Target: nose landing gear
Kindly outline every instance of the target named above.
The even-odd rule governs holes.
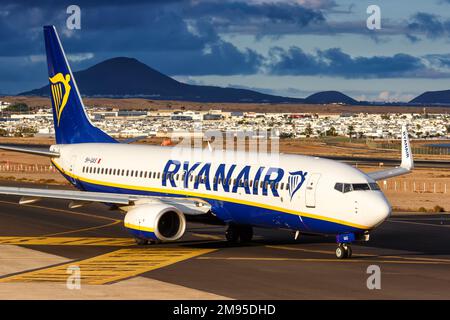
[[[341,234],[336,236],[336,240],[338,244],[338,246],[336,249],[336,257],[339,259],[346,259],[351,258],[352,254],[352,250],[350,244],[354,241],[356,237],[353,233],[349,233],[347,234]]]
[[[339,243],[337,248],[336,249],[336,257],[339,259],[344,259],[351,258],[352,254],[352,250],[350,245],[346,243]]]

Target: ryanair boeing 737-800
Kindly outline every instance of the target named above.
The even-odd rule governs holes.
[[[335,235],[338,243],[336,254],[339,259],[352,257],[350,243],[356,240],[368,240],[370,231],[382,223],[391,213],[391,207],[375,181],[408,173],[413,169],[413,161],[406,127],[402,127],[402,159],[400,167],[366,174],[355,168],[337,161],[306,156],[279,154],[277,162],[252,161],[249,153],[238,151],[229,151],[194,148],[178,153],[171,147],[136,145],[120,143],[92,124],[86,112],[77,86],[54,26],[45,26],[44,31],[56,141],[47,152],[6,146],[0,146],[4,149],[47,156],[64,177],[79,190],[55,190],[31,188],[0,187],[0,194],[22,196],[20,203],[29,203],[44,198],[70,199],[69,207],[73,208],[97,201],[125,211],[124,224],[139,244],[160,241],[174,241],[182,238],[186,228],[186,217],[210,217],[229,225],[225,236],[229,242],[246,242],[252,239],[253,227],[286,229],[297,233]]]

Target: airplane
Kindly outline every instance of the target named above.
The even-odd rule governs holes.
[[[77,190],[59,190],[13,187],[0,187],[0,194],[21,196],[19,203],[24,204],[35,202],[45,198],[64,199],[70,201],[69,208],[75,208],[96,202],[121,210],[125,213],[124,226],[135,239],[138,245],[178,240],[185,234],[187,220],[219,221],[227,226],[226,238],[232,245],[252,241],[254,227],[282,229],[298,234],[316,234],[336,237],[336,257],[340,259],[350,258],[352,254],[351,243],[355,241],[369,241],[370,232],[391,215],[391,206],[376,182],[411,172],[414,166],[406,125],[401,128],[401,165],[395,168],[367,173],[349,165],[333,160],[301,155],[279,154],[277,162],[254,160],[247,151],[223,150],[213,150],[209,148],[184,148],[181,153],[174,152],[174,147],[129,144],[117,141],[91,123],[58,35],[54,26],[44,26],[44,33],[56,142],[47,151],[1,145],[1,149],[46,156],[59,171]]]

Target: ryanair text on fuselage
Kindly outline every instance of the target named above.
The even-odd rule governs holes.
[[[246,165],[242,167],[237,175],[233,178],[233,174],[236,170],[237,165],[221,163],[214,169],[211,168],[212,164],[208,162],[204,163],[200,162],[191,163],[187,161],[182,162],[178,160],[168,160],[164,168],[162,176],[162,186],[178,187],[175,177],[176,174],[182,174],[182,184],[184,188],[189,188],[189,180],[193,181],[193,189],[198,189],[200,185],[204,185],[205,189],[209,191],[218,191],[220,186],[221,190],[225,192],[237,193],[241,188],[246,194],[261,195],[267,196],[270,190],[274,197],[280,197],[276,186],[281,182],[286,172],[282,168],[276,167],[269,167],[259,166],[255,173],[251,174],[252,166]],[[294,175],[297,177],[295,185],[288,185],[291,197],[301,188],[306,178],[307,171],[297,171],[295,172],[289,172],[290,176]],[[197,171],[195,179],[190,178],[196,169]],[[255,183],[248,183],[251,181]]]

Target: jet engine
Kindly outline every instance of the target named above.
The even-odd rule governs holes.
[[[126,215],[124,221],[124,225],[133,236],[138,239],[152,240],[173,241],[177,240],[183,236],[186,228],[186,220],[184,214],[178,209],[176,207],[161,203],[154,204],[145,204],[139,205],[135,208],[130,210]]]

